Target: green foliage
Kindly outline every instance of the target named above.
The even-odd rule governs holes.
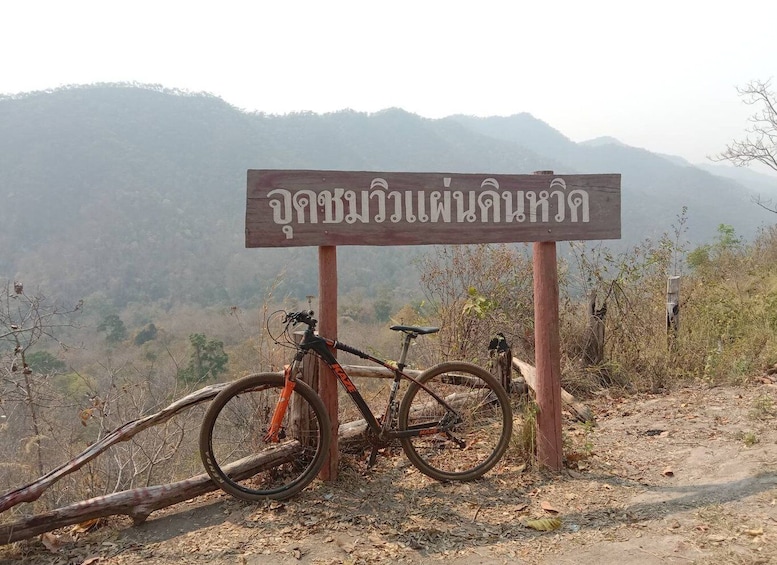
[[[564,358],[566,384],[569,389],[583,392],[603,385],[627,385],[634,381],[653,390],[662,387],[665,356],[661,348],[665,346],[666,336],[664,324],[666,277],[672,266],[678,247],[678,240],[665,235],[657,242],[647,240],[625,252],[617,254],[600,245],[572,244],[574,267],[562,282],[561,341]],[[590,299],[593,295],[596,309],[607,308],[604,314],[604,361],[600,367],[585,367],[583,361],[589,335],[586,330],[590,318],[583,297]]]
[[[714,243],[702,245],[693,250],[688,256],[688,265],[694,270],[698,271],[711,267],[713,263],[722,261],[728,256],[741,249],[742,241],[736,234],[733,226],[725,224],[719,224],[718,228],[718,232]]]
[[[149,323],[146,327],[136,334],[134,341],[135,346],[139,346],[145,343],[156,339],[157,337],[158,331],[156,327],[153,323]]]
[[[438,342],[440,349],[437,359],[467,359],[474,362],[485,361],[488,353],[487,347],[493,335],[502,332],[517,353],[531,347],[525,336],[533,334],[533,287],[530,260],[522,247],[502,245],[472,245],[467,246],[435,247],[420,259],[421,278],[427,300],[423,311],[442,327]]]
[[[54,388],[67,398],[81,400],[93,394],[95,384],[92,379],[83,375],[76,373],[56,374],[51,382]]]
[[[479,319],[483,319],[490,313],[495,311],[498,306],[495,302],[480,294],[475,287],[470,287],[467,291],[468,296],[463,307],[463,314],[467,316],[474,316]]]
[[[203,382],[210,379],[215,379],[227,370],[228,356],[224,350],[223,342],[216,340],[208,340],[204,334],[190,334],[189,339],[190,343],[194,350],[186,367],[178,370],[177,377],[180,381],[191,384]]]
[[[389,320],[392,310],[392,303],[389,291],[386,287],[382,287],[378,292],[376,298],[373,303],[373,308],[375,320],[383,323]]]
[[[25,354],[25,359],[29,367],[34,373],[45,374],[49,375],[64,372],[67,367],[65,363],[47,351],[38,351]]]
[[[124,341],[127,337],[127,329],[118,314],[109,314],[103,319],[97,327],[98,332],[106,332],[106,340],[108,343],[115,344]]]

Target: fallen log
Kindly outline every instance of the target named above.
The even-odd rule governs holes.
[[[585,422],[593,421],[594,417],[592,411],[584,404],[579,401],[571,394],[562,388],[561,391],[561,399],[563,404],[574,416],[578,421]],[[531,389],[536,391],[537,377],[535,367],[515,357],[512,360],[514,366],[523,376],[526,383]]]
[[[381,378],[394,378],[394,372],[383,367],[376,366],[343,365],[345,371],[352,377]],[[404,368],[403,372],[410,377],[417,378],[423,371]]]
[[[93,498],[54,510],[29,517],[11,523],[0,525],[0,545],[26,539],[45,532],[97,518],[113,515],[128,515],[135,525],[142,524],[153,511],[218,489],[208,475],[203,473],[194,477],[170,484],[134,489]],[[238,479],[247,478],[264,469],[292,460],[300,451],[300,442],[289,442],[265,454],[245,458],[228,465],[224,470]]]

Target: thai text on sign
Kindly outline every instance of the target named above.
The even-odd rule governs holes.
[[[246,247],[271,247],[345,245],[403,245],[548,241],[620,238],[620,174],[568,175],[512,175],[281,170],[248,170]]]

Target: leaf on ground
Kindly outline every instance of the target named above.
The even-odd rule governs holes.
[[[50,533],[45,533],[41,535],[41,541],[46,548],[48,550],[53,553],[57,553],[63,545],[61,539],[57,535]]]
[[[541,508],[547,512],[555,514],[559,514],[559,511],[548,502],[546,501],[541,501]]]
[[[540,531],[552,531],[557,529],[561,527],[562,521],[558,518],[542,518],[540,519],[528,520],[524,522],[524,526]]]
[[[85,533],[89,531],[94,528],[100,521],[99,517],[94,519],[90,519],[75,525],[71,529],[71,533]]]

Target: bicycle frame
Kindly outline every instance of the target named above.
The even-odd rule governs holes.
[[[391,421],[391,408],[395,401],[401,380],[406,379],[416,384],[428,393],[451,413],[456,413],[448,402],[414,378],[403,372],[404,364],[393,366],[383,360],[338,341],[316,335],[314,331],[308,327],[305,331],[290,369],[287,373],[287,380],[295,381],[300,363],[307,353],[311,350],[328,365],[363,416],[370,429],[382,440],[448,432],[448,426],[444,426],[439,423],[422,424],[407,430],[390,429]],[[357,388],[333,354],[332,349],[343,351],[379,365],[393,372],[394,376],[387,405],[382,424],[378,420]],[[402,362],[407,350],[407,340],[403,348]],[[286,406],[281,407],[281,398],[277,410],[285,410]]]

